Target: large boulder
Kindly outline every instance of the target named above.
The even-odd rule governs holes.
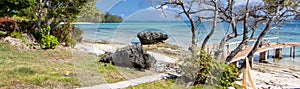
[[[158,32],[140,32],[140,34],[139,32],[137,36],[141,42],[141,44],[153,44],[165,41],[166,40],[169,38],[168,35]]]
[[[148,69],[154,65],[156,61],[152,56],[146,53],[143,49],[141,45],[130,45],[128,46],[123,48],[119,50],[112,54],[112,61],[114,65],[125,67],[140,69]]]

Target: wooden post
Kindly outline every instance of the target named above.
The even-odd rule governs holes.
[[[239,61],[236,61],[232,63],[235,64],[238,68],[239,66]]]
[[[295,46],[293,46],[293,58],[295,58]]]
[[[267,56],[267,60],[269,57],[269,51],[268,49]]]
[[[226,56],[230,55],[229,54],[229,46],[230,48],[229,44],[225,47],[227,47]]]
[[[260,56],[259,62],[266,62],[267,58],[267,54],[265,50],[264,52],[261,52],[259,56]]]
[[[252,68],[253,67],[253,63],[254,57],[252,57],[249,59],[250,67]],[[247,57],[246,56],[246,58],[247,58]]]
[[[279,49],[275,49],[275,57],[273,58],[277,58],[282,59],[282,48],[277,48]]]
[[[207,52],[208,54],[210,50],[208,46],[207,48]]]
[[[293,47],[291,47],[290,50],[290,57],[292,57],[292,53]]]

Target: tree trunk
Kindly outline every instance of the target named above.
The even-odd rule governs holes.
[[[246,13],[244,17],[244,26],[243,37],[242,42],[238,45],[239,46],[235,48],[226,59],[226,62],[230,62],[235,55],[236,57],[237,53],[238,53],[243,49],[246,44],[247,46],[248,32],[248,16],[249,18],[248,8],[249,0],[247,0],[246,9]]]
[[[277,18],[280,11],[278,10],[281,8],[280,4],[277,8],[277,10],[275,16],[274,16],[270,19],[269,20],[267,23],[267,24],[265,28],[261,33],[258,38],[254,46],[250,52],[247,56],[248,58],[252,58],[254,55],[254,54],[257,50],[259,46],[259,45],[261,42],[263,38],[267,33],[270,29],[270,27],[275,18],[279,19]],[[245,67],[246,60],[244,60],[244,62],[241,68],[245,68],[246,66]],[[250,65],[251,67],[253,66],[251,65]]]
[[[237,29],[236,25],[235,18],[236,17],[232,16],[232,22],[230,23],[232,28],[232,33],[227,35],[227,40],[226,41],[228,41],[230,39],[237,37]]]
[[[263,29],[263,33],[262,31],[258,38],[253,47],[249,54],[248,53],[247,58],[251,58],[255,55],[254,54],[257,50],[259,46],[259,45],[261,42],[264,36],[266,35],[270,28],[271,24],[273,20],[271,19],[270,19],[267,24],[264,30]],[[244,65],[243,63],[242,68],[245,68],[245,64]],[[244,63],[247,63],[245,61],[244,59]],[[251,65],[250,65],[251,67],[253,66]]]
[[[227,41],[233,38],[229,38],[229,36],[227,36],[230,30],[230,26],[231,28],[230,24],[232,24],[234,20],[232,19],[228,27],[224,37],[222,39],[220,43],[219,44],[218,50],[215,54],[215,58],[216,57],[222,56],[219,54],[223,53],[224,55],[224,46]]]
[[[254,39],[255,31],[255,29],[253,28],[251,28],[251,32],[252,30],[251,34],[250,39]]]
[[[212,30],[210,32],[206,37],[203,42],[201,48],[202,50],[206,48],[205,47],[208,41],[214,33],[216,29],[218,14],[218,7],[217,0],[214,0],[216,1],[212,1],[214,2],[215,12],[214,11],[215,15],[214,18],[213,22],[214,20]]]
[[[42,32],[40,31],[41,29],[41,22],[43,9],[42,4],[42,0],[40,0],[38,4],[38,8],[36,12],[37,18],[38,18],[37,22],[38,32]]]
[[[51,3],[51,1],[46,1],[45,3],[49,2],[48,3],[47,8],[45,12],[47,13],[45,13],[46,17],[45,20],[47,28],[49,25],[50,27],[50,22],[49,15],[48,15],[50,11]]]
[[[191,26],[192,38],[192,44],[190,48],[190,50],[192,53],[192,55],[195,55],[197,51],[197,46],[196,31],[196,26],[193,19],[190,14],[191,13],[187,12],[183,4],[183,3],[179,5],[182,7],[183,11],[188,18]]]

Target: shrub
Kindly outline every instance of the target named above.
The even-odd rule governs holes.
[[[82,33],[83,33],[80,29],[75,27],[74,25],[66,23],[67,24],[63,24],[54,29],[51,30],[51,34],[58,38],[58,41],[61,43],[66,43],[65,47],[66,46],[73,46],[71,47],[75,46],[77,40],[81,37],[82,37]]]
[[[12,32],[10,36],[14,38],[20,39],[22,35],[22,33],[20,32]]]
[[[43,36],[41,40],[42,48],[47,49],[54,49],[59,43],[56,37],[52,35],[46,35],[44,36]]]
[[[7,32],[0,31],[0,37],[5,37],[7,34]]]
[[[46,49],[53,49],[59,44],[58,40],[55,36],[51,35],[50,36],[50,32],[51,28],[49,27],[45,28],[44,27],[41,31],[42,38],[41,41],[41,48]]]
[[[224,88],[228,87],[233,86],[233,83],[238,76],[239,75],[239,71],[237,67],[234,65],[228,65],[223,62],[222,61],[213,59],[212,56],[203,51],[199,53],[201,54],[196,55],[191,58],[189,58],[187,63],[190,63],[185,65],[187,65],[187,67],[183,70],[188,70],[185,75],[189,77],[191,77],[195,76],[196,79],[195,80],[194,85],[200,85],[204,84],[220,88]]]

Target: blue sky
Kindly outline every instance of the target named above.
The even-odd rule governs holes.
[[[118,16],[126,17],[131,14],[137,11],[145,9],[151,7],[151,2],[147,0],[98,0],[97,4],[96,2],[96,7],[99,9],[103,12],[109,12],[115,15],[120,15]]]
[[[114,15],[123,16],[121,17],[125,18],[135,13],[141,11],[139,12],[144,12],[144,14],[142,15],[146,15],[141,17],[145,18],[147,15],[147,18],[156,17],[157,17],[158,14],[156,13],[154,14],[150,13],[151,11],[153,12],[157,12],[159,11],[154,11],[151,4],[152,4],[151,1],[153,0],[98,0],[97,4],[96,2],[96,7],[104,13],[107,12],[109,12]],[[237,4],[245,4],[246,2],[246,0],[237,0],[236,3]],[[250,0],[250,2],[260,2],[263,0]],[[149,11],[149,13],[145,13],[145,12]],[[159,16],[161,17],[160,14]]]

